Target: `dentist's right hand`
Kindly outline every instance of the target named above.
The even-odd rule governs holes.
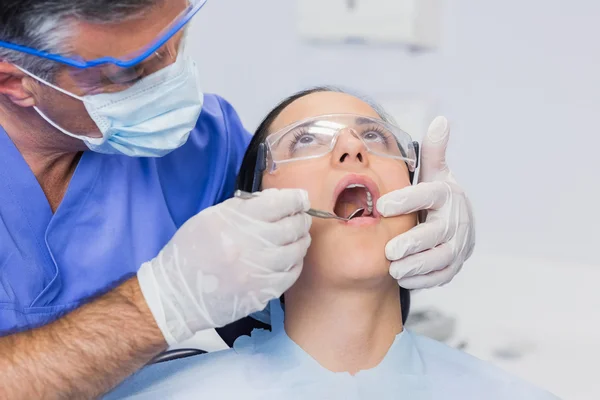
[[[309,233],[312,219],[306,212],[310,207],[307,191],[296,189],[269,189],[250,199],[232,198],[218,205],[206,209],[190,219],[183,225],[156,258],[142,265],[137,275],[141,290],[150,309],[168,344],[173,345],[189,338],[199,331],[223,326],[264,309],[269,301],[280,296],[297,280],[302,268],[302,264],[311,240]]]

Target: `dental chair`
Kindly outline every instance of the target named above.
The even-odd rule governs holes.
[[[270,325],[267,325],[250,317],[247,317],[221,328],[217,328],[216,331],[230,349],[233,345],[233,344],[239,336],[250,335],[253,329],[263,329],[270,330]],[[200,349],[184,348],[182,349],[175,349],[166,351],[160,354],[150,361],[147,365],[151,365],[195,356],[207,353],[208,352]]]

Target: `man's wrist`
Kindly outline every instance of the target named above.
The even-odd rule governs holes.
[[[166,346],[166,342],[162,333],[148,305],[140,287],[137,277],[132,277],[116,288],[114,293],[122,298],[124,302],[128,304],[138,312],[142,319],[140,320],[147,321],[147,328],[150,329],[152,336],[156,336],[157,340],[161,345]]]

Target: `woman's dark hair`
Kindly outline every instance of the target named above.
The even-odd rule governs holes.
[[[297,100],[310,94],[322,92],[329,92],[348,93],[341,89],[333,87],[316,87],[299,92],[287,98],[277,105],[265,118],[258,127],[247,149],[241,165],[237,179],[236,189],[251,192],[256,168],[259,149],[259,145],[264,142],[269,133],[269,129],[274,121],[284,109]],[[406,289],[400,287],[400,297],[403,323],[405,323],[409,313],[410,307],[410,292]],[[385,122],[393,122],[381,107],[372,101],[361,96],[357,96],[369,104],[379,115]]]

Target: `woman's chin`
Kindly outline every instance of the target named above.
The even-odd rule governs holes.
[[[393,280],[387,268],[385,269],[380,269],[376,271],[350,271],[337,277],[338,285],[348,287],[348,288],[381,290],[388,286]]]
[[[319,280],[328,282],[335,286],[343,286],[369,288],[369,287],[378,288],[393,279],[389,273],[389,269],[390,263],[381,252],[357,252],[347,248],[345,251],[340,250],[336,257],[328,259],[322,259],[306,264],[303,273],[312,275],[315,274],[319,275]]]
[[[328,280],[358,284],[363,283],[367,285],[382,284],[393,279],[389,274],[390,261],[385,257],[385,247],[387,243],[395,234],[391,233],[389,227],[382,224],[377,228],[369,227],[363,230],[357,228],[351,229],[333,229],[325,231],[321,230],[312,234],[312,243],[308,252],[303,273],[312,275],[317,274]]]

